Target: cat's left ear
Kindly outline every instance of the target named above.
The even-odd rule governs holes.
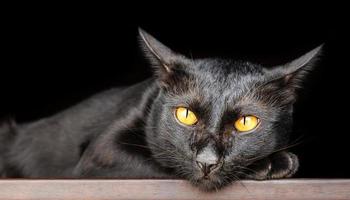
[[[276,81],[290,89],[294,90],[294,89],[299,87],[301,82],[302,82],[306,74],[313,69],[315,62],[316,61],[317,61],[322,49],[323,45],[324,44],[322,44],[300,57],[286,64],[277,66],[272,68],[267,71],[268,75],[269,82],[276,82]]]
[[[179,67],[186,65],[188,59],[184,56],[180,54],[176,53],[167,47],[152,36],[143,30],[144,29],[139,28],[139,32],[140,42],[145,52],[146,56],[150,61],[152,65],[155,69],[156,76],[162,80],[167,80],[172,73]]]

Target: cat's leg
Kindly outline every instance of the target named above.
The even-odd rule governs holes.
[[[282,152],[275,153],[268,157],[258,161],[250,166],[248,167],[252,170],[249,170],[249,174],[247,177],[248,179],[261,180],[274,179],[287,178],[293,176],[296,172],[299,166],[299,162],[297,156],[294,154],[286,151],[282,151]]]

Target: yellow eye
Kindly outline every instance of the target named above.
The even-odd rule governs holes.
[[[197,120],[198,121],[196,116],[192,111],[187,108],[183,107],[178,107],[175,112],[175,115],[178,120],[179,121],[183,124],[188,125],[188,126],[196,124]]]
[[[257,117],[250,115],[246,116],[244,116],[240,117],[237,121],[235,121],[234,125],[237,131],[238,130],[240,132],[246,132],[254,129],[259,123],[259,119]]]

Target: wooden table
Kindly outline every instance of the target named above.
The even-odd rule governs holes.
[[[187,181],[179,180],[117,180],[113,179],[97,180],[81,180],[77,179],[73,180],[61,179],[52,180],[44,179],[39,180],[17,179],[0,180],[0,200],[8,200],[17,199],[17,200],[28,199],[48,200],[55,199],[72,199],[76,200],[85,199],[103,200],[118,199],[171,199],[175,200],[186,199],[190,200],[201,199],[220,199],[259,200],[280,200],[303,199],[327,200],[342,199],[350,200],[350,179],[291,179],[264,181],[241,181],[225,188],[217,192],[203,192],[191,186]]]

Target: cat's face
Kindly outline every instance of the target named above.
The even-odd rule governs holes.
[[[258,65],[245,62],[234,62],[216,59],[208,59],[190,60],[180,55],[174,53],[145,32],[141,31],[141,37],[145,43],[145,48],[148,52],[152,62],[155,67],[160,90],[160,94],[156,98],[150,112],[146,127],[148,142],[154,157],[162,166],[173,169],[175,174],[189,180],[194,184],[205,190],[210,190],[221,187],[243,176],[247,172],[246,167],[258,159],[265,157],[287,145],[288,137],[292,123],[292,106],[295,99],[295,90],[305,71],[311,66],[306,64],[315,56],[319,49],[315,49],[304,56],[286,65],[267,70]]]

